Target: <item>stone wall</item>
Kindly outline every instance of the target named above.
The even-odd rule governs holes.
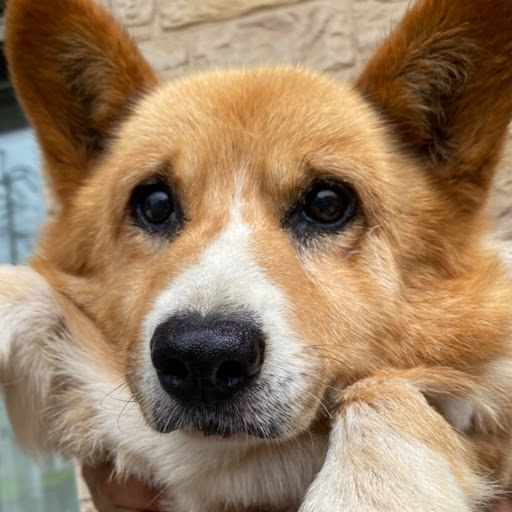
[[[408,4],[407,0],[98,0],[106,5],[137,40],[143,53],[164,79],[175,78],[191,72],[214,67],[249,66],[264,64],[299,63],[320,70],[328,71],[342,78],[350,77],[381,37],[387,33],[393,22],[401,17]]]
[[[401,17],[409,4],[409,0],[97,0],[110,9],[137,41],[142,52],[163,79],[175,79],[190,73],[207,69],[231,66],[251,66],[263,64],[299,64],[330,73],[343,80],[354,76],[377,43]],[[512,240],[512,173],[504,171],[499,174],[497,189],[492,204],[501,217],[500,227]],[[512,155],[506,154],[510,164],[506,169],[512,168]],[[84,511],[88,500],[84,494]]]

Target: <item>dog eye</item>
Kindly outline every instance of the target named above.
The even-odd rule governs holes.
[[[292,231],[295,237],[305,243],[316,235],[335,233],[343,228],[355,217],[359,210],[358,206],[359,202],[356,193],[348,184],[335,180],[322,180],[313,184],[283,220],[283,227]]]
[[[174,211],[173,201],[169,194],[163,190],[154,190],[156,191],[151,191],[145,196],[141,202],[141,212],[147,221],[156,224],[161,224],[167,221]]]
[[[147,231],[154,232],[166,231],[171,226],[175,226],[177,219],[177,208],[170,188],[164,182],[157,182],[139,185],[133,192],[131,201],[132,205],[132,213],[138,225]]]
[[[302,215],[306,221],[311,223],[334,227],[339,227],[350,219],[355,208],[355,197],[352,191],[346,186],[340,183],[335,184],[323,183],[318,184],[306,195],[302,209]]]

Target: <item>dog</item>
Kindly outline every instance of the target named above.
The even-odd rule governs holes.
[[[18,97],[37,134],[47,183],[59,209],[45,228],[29,267],[2,267],[0,279],[0,373],[11,422],[21,444],[28,452],[56,452],[89,464],[112,460],[119,478],[131,475],[161,487],[168,510],[190,512],[277,510],[369,512],[457,512],[482,510],[512,483],[512,280],[493,235],[486,202],[512,114],[512,3],[507,0],[418,0],[352,83],[346,84],[300,68],[268,68],[212,72],[161,85],[130,39],[104,9],[89,0],[9,0],[6,16],[7,58]]]

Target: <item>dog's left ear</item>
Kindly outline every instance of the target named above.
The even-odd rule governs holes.
[[[461,211],[472,211],[484,202],[505,138],[507,127],[512,115],[512,2],[508,0],[420,0],[408,13],[403,21],[376,52],[356,81],[356,88],[376,106],[390,124],[400,142],[441,185],[442,190],[453,196]]]
[[[140,54],[135,44],[112,17],[92,0],[9,0],[6,13],[6,50],[10,73],[22,105],[34,127],[41,147],[50,184],[57,199],[62,203],[66,203],[85,178],[93,164],[107,144],[116,124],[126,115],[130,104],[141,93],[156,86],[157,80],[152,70]]]

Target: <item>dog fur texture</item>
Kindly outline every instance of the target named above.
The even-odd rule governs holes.
[[[112,18],[90,0],[10,0],[7,9],[7,56],[17,94],[38,136],[47,180],[60,209],[44,231],[29,268],[3,267],[0,276],[0,372],[11,421],[21,444],[30,452],[55,451],[91,464],[112,459],[119,475],[133,475],[162,487],[169,511],[198,512],[276,510],[370,512],[472,512],[482,510],[512,482],[512,284],[496,241],[491,240],[487,198],[512,113],[512,3],[508,0],[420,0],[381,46],[353,84],[342,84],[303,69],[277,68],[213,72],[161,85],[134,45]],[[266,336],[265,360],[256,384],[233,407],[185,410],[161,388],[151,361],[150,340],[160,322],[185,310],[200,314],[254,315]],[[183,213],[183,222],[171,236],[151,233],[136,224],[130,204],[135,189],[152,180],[167,182]],[[349,223],[331,231],[294,220],[312,188],[321,183],[346,185],[357,203]]]

